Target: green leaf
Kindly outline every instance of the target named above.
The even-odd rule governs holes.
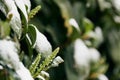
[[[83,24],[85,31],[85,33],[87,33],[92,30],[94,26],[92,22],[87,18],[84,18],[83,20]]]
[[[9,22],[8,24],[8,22],[4,22],[0,21],[0,38],[4,38],[8,36],[9,36],[10,32]],[[1,24],[2,24],[2,25],[1,26]]]
[[[30,24],[28,27],[28,33],[27,33],[29,38],[30,38],[31,47],[32,46],[35,44],[36,40],[36,30],[34,25]],[[30,39],[28,39],[28,40],[29,40]]]

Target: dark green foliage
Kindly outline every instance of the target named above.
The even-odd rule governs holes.
[[[69,62],[67,63],[66,60],[68,60],[73,59],[68,57],[74,55],[67,52],[66,53],[67,46],[68,46],[78,37],[84,40],[89,40],[92,44],[87,45],[90,47],[92,47],[90,46],[97,48],[100,52],[102,56],[106,56],[106,59],[105,64],[106,62],[109,66],[107,71],[105,72],[110,80],[112,80],[113,79],[109,76],[114,76],[113,69],[114,68],[116,68],[117,67],[113,65],[114,63],[110,55],[111,50],[108,41],[111,39],[108,39],[108,35],[112,35],[111,30],[115,28],[119,29],[120,23],[115,21],[115,16],[120,16],[120,13],[117,9],[116,11],[115,5],[114,5],[112,0],[71,0],[51,0],[53,1],[47,0],[36,0],[31,2],[33,2],[33,8],[34,6],[34,5],[38,5],[40,4],[42,6],[41,11],[36,15],[39,17],[35,17],[34,20],[36,20],[36,21],[32,21],[33,23],[38,25],[40,22],[41,26],[39,28],[48,38],[48,40],[52,43],[53,47],[55,47],[59,45],[61,48],[60,54],[59,55],[63,57],[65,60],[65,62],[66,64],[70,64],[69,66],[70,68],[70,65],[73,66],[72,63],[73,60],[69,61],[71,62],[71,64]],[[97,46],[95,45],[96,43],[96,38],[94,37],[90,37],[88,36],[89,32],[94,31],[97,26],[98,26],[102,29],[104,41]],[[60,70],[55,70],[57,71],[52,70],[55,71],[50,73],[54,75],[51,80],[63,80],[66,75],[65,76],[66,72],[64,73]],[[77,22],[79,26],[81,32],[79,34],[73,26],[71,29],[71,24],[70,26],[68,20],[72,18],[74,18]],[[115,46],[118,42],[119,44],[119,39],[117,43],[117,40],[115,45],[114,43]],[[65,65],[62,65],[61,67],[62,69]],[[70,48],[68,51],[72,51]],[[119,78],[116,78],[116,80],[119,80]],[[114,39],[112,36],[110,37],[113,39]],[[65,69],[62,70],[66,70],[66,68]],[[55,73],[57,72],[58,74]],[[35,22],[37,21],[37,23]]]

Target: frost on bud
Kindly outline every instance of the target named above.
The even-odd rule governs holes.
[[[16,47],[15,42],[8,40],[0,40],[0,58],[8,65],[9,65],[16,70],[19,69],[19,58],[17,52],[18,52]]]
[[[42,54],[42,55],[44,58],[48,56],[52,53],[52,47],[48,40],[47,39],[41,32],[40,33],[36,27],[36,29],[37,35],[35,45],[34,45],[37,52]]]
[[[65,61],[59,56],[57,56],[53,61],[51,65],[52,67],[56,67],[61,63]]]
[[[19,76],[21,80],[34,80],[31,75],[28,69],[20,62],[19,63],[20,67],[17,71],[16,69],[16,72]]]

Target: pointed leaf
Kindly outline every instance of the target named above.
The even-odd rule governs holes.
[[[84,18],[83,21],[83,25],[85,29],[85,33],[87,33],[92,30],[94,26],[92,22],[87,18]]]
[[[37,33],[34,25],[30,24],[28,27],[28,33],[27,33],[28,35],[28,39],[32,47],[34,44],[35,44],[37,36]]]

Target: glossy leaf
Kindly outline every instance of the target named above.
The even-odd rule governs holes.
[[[26,35],[29,35],[27,37],[32,47],[35,45],[36,40],[37,36],[36,38],[37,34],[37,33],[34,25],[30,24],[28,27],[28,31]]]

